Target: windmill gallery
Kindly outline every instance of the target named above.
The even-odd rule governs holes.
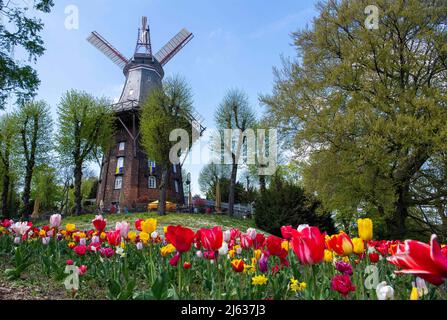
[[[144,205],[149,201],[158,199],[161,180],[161,173],[155,162],[148,158],[140,146],[139,113],[139,108],[151,92],[162,85],[162,81],[164,74],[163,66],[175,55],[193,38],[193,34],[184,28],[154,55],[152,52],[152,48],[149,28],[146,17],[142,17],[142,26],[138,31],[138,38],[133,56],[129,60],[116,49],[97,32],[92,32],[87,40],[98,49],[122,70],[126,78],[123,90],[118,102],[112,106],[117,120],[113,144],[108,153],[103,156],[96,202],[106,209],[113,205],[127,206],[133,208]],[[167,191],[168,197],[179,204],[184,203],[183,185],[180,164],[174,164],[169,171]],[[197,130],[202,133],[204,129],[201,124],[202,118],[197,112],[191,111],[185,115],[189,121],[197,126]]]

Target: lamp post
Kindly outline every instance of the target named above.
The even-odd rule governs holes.
[[[192,203],[191,190],[191,175],[189,171],[187,174],[186,181],[186,182],[188,189],[188,210],[191,214]]]

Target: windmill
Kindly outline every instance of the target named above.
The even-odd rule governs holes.
[[[125,200],[127,206],[132,207],[144,205],[149,201],[158,199],[160,180],[160,173],[155,163],[146,157],[145,153],[140,147],[139,108],[148,96],[151,91],[161,86],[164,73],[163,67],[193,38],[193,34],[186,29],[182,29],[157,52],[153,54],[149,28],[147,17],[142,17],[141,26],[138,30],[138,35],[135,50],[133,55],[129,60],[96,31],[92,32],[86,40],[106,56],[123,71],[126,79],[119,101],[112,106],[117,118],[116,130],[114,138],[115,144],[103,158],[97,197],[97,203],[103,203],[106,208],[113,204],[119,204],[120,198]],[[181,172],[181,165],[173,165],[169,181],[168,197],[178,203],[184,202]],[[191,122],[193,129],[201,135],[205,129],[202,124],[204,119],[193,109],[189,111],[184,110],[184,116]]]

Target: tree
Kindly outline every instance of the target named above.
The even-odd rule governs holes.
[[[15,144],[17,132],[16,129],[16,118],[8,114],[4,114],[0,119],[0,169],[2,184],[2,196],[1,194],[2,215],[5,217],[10,217],[11,212],[8,204],[8,198],[10,194],[10,189],[12,181],[13,170],[12,166],[13,156],[15,152]]]
[[[48,160],[49,153],[52,148],[52,121],[48,105],[42,101],[36,102],[26,102],[15,114],[20,143],[19,144],[18,153],[24,166],[24,182],[22,200],[23,198],[23,209],[22,214],[25,220],[29,219],[30,214],[33,210],[30,202],[31,188],[32,180],[35,166],[40,164]]]
[[[40,19],[27,17],[26,13],[29,8],[28,4],[21,7],[14,2],[1,0],[0,3],[0,20],[4,19],[9,23],[0,23],[0,109],[3,109],[6,100],[11,94],[15,94],[19,103],[34,96],[40,82],[36,71],[29,65],[24,65],[18,60],[13,58],[12,53],[17,46],[24,50],[28,55],[28,60],[35,62],[37,58],[43,54],[45,50],[43,46],[43,42],[39,34],[42,30],[44,26]],[[32,0],[34,9],[48,14],[54,4],[52,0]]]
[[[40,210],[44,211],[48,211],[57,210],[63,199],[62,190],[62,186],[58,182],[58,174],[57,169],[47,164],[43,163],[35,167],[34,177],[31,190],[31,194],[35,204],[33,213],[38,214]]]
[[[252,110],[249,105],[248,97],[245,93],[237,89],[234,89],[227,92],[215,113],[215,121],[223,142],[223,148],[225,153],[231,155],[231,170],[229,196],[228,201],[230,217],[234,214],[235,192],[235,187],[237,180],[237,171],[240,160],[242,149],[247,140],[246,131],[248,129],[252,129],[256,120]],[[231,141],[225,141],[225,130],[229,130],[232,130]]]
[[[307,224],[317,226],[322,230],[332,234],[336,232],[335,226],[330,213],[324,210],[320,201],[311,195],[305,193],[303,188],[290,182],[284,181],[280,174],[275,174],[272,178],[272,182],[266,190],[258,195],[256,202],[256,207],[255,222],[258,227],[270,233],[281,236],[280,227],[286,225],[292,225],[295,229],[301,224]]]
[[[84,92],[80,92],[71,90],[64,95],[58,107],[59,129],[57,136],[58,145],[57,148],[62,160],[68,165],[73,166],[74,182],[75,214],[78,215],[82,213],[82,196],[81,189],[83,172],[83,168],[86,162],[93,160],[99,161],[100,154],[106,152],[112,142],[110,138],[113,135],[115,118],[109,102],[105,99],[98,99]]]
[[[298,59],[284,62],[284,69],[275,71],[275,87],[272,95],[262,97],[268,112],[281,129],[293,136],[297,155],[304,157],[303,175],[306,188],[318,193],[326,208],[343,213],[363,208],[365,212],[377,214],[385,219],[387,230],[385,236],[399,239],[405,237],[409,209],[427,202],[422,199],[417,202],[412,188],[416,174],[425,166],[430,166],[430,159],[446,149],[445,141],[447,133],[444,121],[447,116],[446,102],[447,58],[446,46],[447,34],[445,23],[447,16],[447,6],[441,1],[399,0],[381,0],[374,2],[380,13],[379,29],[366,28],[364,10],[370,4],[367,0],[341,1],[331,0],[317,5],[319,13],[310,29],[294,32],[293,37]]]
[[[192,126],[187,116],[191,110],[193,104],[191,90],[187,83],[182,78],[176,77],[165,79],[163,87],[153,90],[143,105],[141,111],[140,127],[142,139],[141,140],[142,145],[148,157],[156,162],[160,166],[162,174],[161,180],[158,213],[163,216],[166,211],[166,201],[168,181],[171,168],[170,152],[172,148],[177,142],[170,141],[170,134],[176,129],[182,129],[189,133],[192,133]],[[189,141],[187,150],[178,150],[187,152],[191,147],[191,134],[189,134]]]
[[[226,179],[229,181],[231,174],[231,170],[230,166],[222,164],[209,163],[202,168],[199,175],[199,180],[198,180],[201,192],[204,194],[207,194],[208,199],[215,199],[213,198],[209,198],[208,194],[214,194],[216,189],[216,185],[220,180]]]

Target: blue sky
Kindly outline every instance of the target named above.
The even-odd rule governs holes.
[[[142,15],[148,16],[154,53],[184,26],[193,33],[195,38],[165,66],[165,75],[181,74],[190,84],[193,91],[195,108],[205,119],[205,127],[214,128],[214,111],[228,88],[242,88],[249,96],[253,108],[259,116],[263,111],[258,102],[258,95],[271,92],[273,81],[272,66],[280,66],[280,56],[294,56],[290,32],[309,26],[315,13],[314,1],[283,0],[279,1],[239,0],[128,0],[124,1],[108,0],[58,0],[50,15],[41,16],[46,26],[42,34],[47,50],[35,66],[41,80],[38,98],[48,101],[56,117],[56,107],[63,93],[72,88],[86,91],[98,96],[119,97],[125,79],[120,69],[89,44],[86,39],[91,31],[97,31],[129,58],[133,53]],[[69,4],[79,7],[79,30],[69,30],[65,28],[65,9]],[[200,192],[197,182],[198,174],[202,165],[189,165],[184,168],[191,172],[193,183],[192,188],[193,194]]]

